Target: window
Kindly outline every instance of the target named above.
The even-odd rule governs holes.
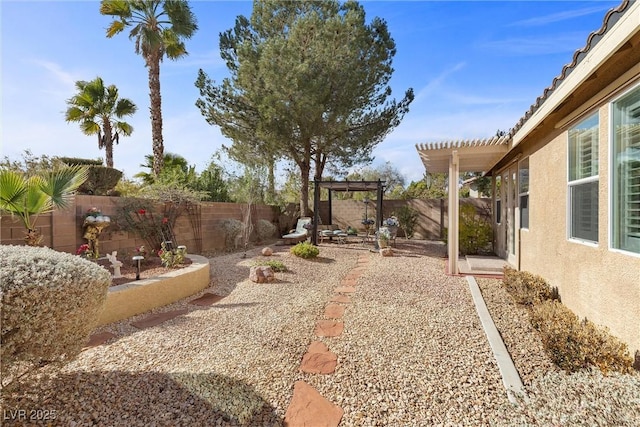
[[[518,179],[520,216],[520,227],[528,229],[529,227],[529,157],[521,161],[519,165],[519,175]]]
[[[568,146],[569,170],[568,184],[569,204],[569,238],[592,242],[598,242],[598,150],[599,144],[598,137],[599,119],[596,113],[569,130]]]
[[[612,104],[612,126],[613,136],[612,157],[612,247],[640,254],[640,87],[636,89]]]
[[[496,217],[496,223],[499,224],[502,222],[501,198],[501,189],[500,191],[501,183],[501,176],[497,176],[493,179],[495,179],[495,187],[496,205],[495,209]]]

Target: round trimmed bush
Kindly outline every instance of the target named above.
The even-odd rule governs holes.
[[[319,249],[311,243],[307,242],[301,242],[291,247],[290,252],[294,255],[305,259],[316,258],[319,254]]]
[[[5,379],[51,363],[69,361],[79,354],[89,335],[96,326],[105,302],[111,279],[110,272],[92,262],[70,254],[58,252],[47,248],[20,246],[0,245],[0,295],[2,306],[2,322],[0,358]]]

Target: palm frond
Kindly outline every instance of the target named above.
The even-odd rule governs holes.
[[[15,215],[20,211],[20,207],[22,204],[27,191],[26,182],[25,178],[21,174],[11,170],[0,170],[0,209]]]
[[[52,206],[56,208],[66,208],[78,187],[88,178],[88,168],[85,166],[73,166],[50,172],[42,184],[41,189],[51,200]]]

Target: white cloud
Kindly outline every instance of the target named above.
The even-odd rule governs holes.
[[[522,20],[511,23],[509,26],[542,26],[551,23],[563,21],[580,17],[596,13],[600,13],[609,9],[609,6],[595,6],[593,7],[585,8],[560,12],[547,15]]]
[[[443,71],[437,76],[429,81],[425,86],[418,91],[415,97],[414,103],[419,102],[423,100],[441,87],[448,77],[458,71],[463,69],[466,65],[466,62],[461,62]]]

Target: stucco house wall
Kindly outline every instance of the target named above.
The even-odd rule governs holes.
[[[568,238],[568,194],[567,177],[568,133],[566,129],[536,150],[522,153],[529,156],[530,210],[529,229],[520,229],[520,269],[544,276],[552,286],[558,287],[563,303],[581,317],[585,317],[597,324],[607,326],[611,332],[627,343],[631,352],[640,350],[640,256],[609,250],[609,170],[610,166],[609,159],[609,103],[605,102],[596,110],[599,114],[599,175],[598,244],[582,243]]]

